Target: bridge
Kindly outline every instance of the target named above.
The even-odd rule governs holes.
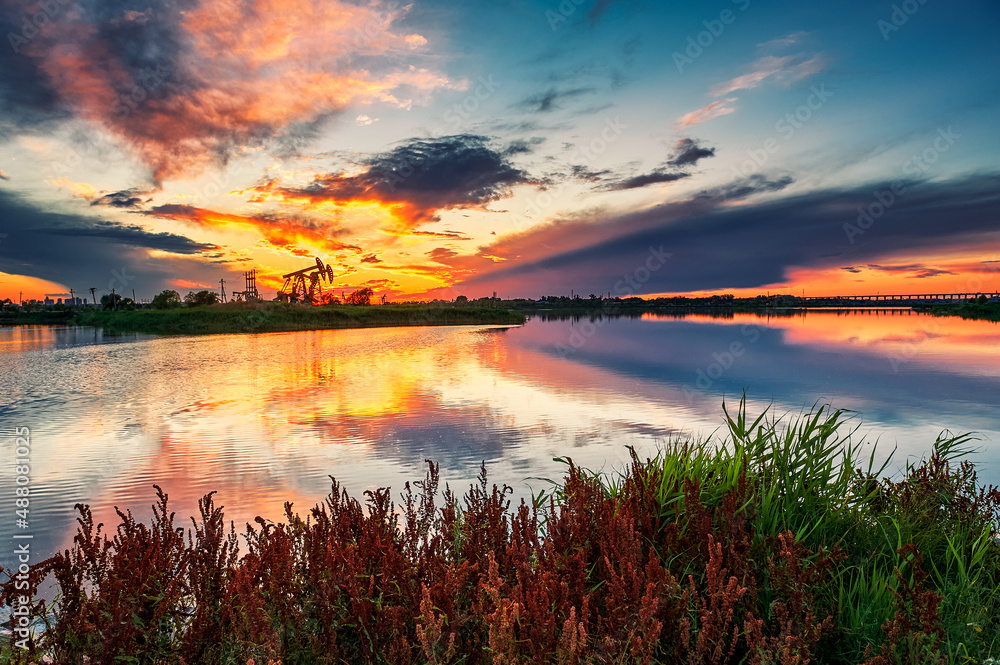
[[[906,294],[827,296],[820,297],[814,296],[796,298],[799,303],[832,304],[854,306],[910,306],[918,304],[960,304],[977,299],[981,296],[985,296],[989,301],[994,302],[1000,301],[1000,292],[989,293],[979,292],[936,294]]]

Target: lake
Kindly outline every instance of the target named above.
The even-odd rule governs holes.
[[[32,534],[33,562],[73,542],[77,502],[90,503],[98,520],[116,526],[115,505],[148,517],[156,483],[167,491],[180,520],[197,513],[197,499],[213,489],[239,531],[257,515],[277,520],[287,500],[303,512],[327,495],[332,474],[356,497],[365,490],[390,485],[397,496],[405,481],[423,478],[426,458],[441,463],[442,478],[463,493],[485,460],[491,481],[512,485],[518,499],[547,486],[540,478],[560,478],[564,466],[552,458],[568,456],[591,469],[613,469],[627,460],[629,445],[646,455],[660,442],[684,435],[704,439],[723,423],[722,400],[735,406],[746,389],[752,414],[770,406],[777,413],[798,413],[817,402],[857,411],[858,432],[887,454],[896,446],[895,468],[927,452],[941,430],[979,432],[981,479],[1000,485],[1000,325],[889,309],[792,312],[779,315],[591,317],[538,313],[519,328],[473,327],[386,328],[186,337],[110,336],[94,329],[58,327],[0,327],[2,448],[9,461],[0,479],[4,518],[0,520],[0,538],[9,544],[15,532]],[[31,430],[31,513],[27,531],[15,527],[15,426]],[[11,548],[5,546],[0,565],[15,565]]]

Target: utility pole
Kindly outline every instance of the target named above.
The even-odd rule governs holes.
[[[90,290],[92,294],[92,300],[95,305],[97,304],[96,295],[96,287],[92,287],[88,290]]]
[[[75,306],[75,293],[74,291],[71,287],[70,290],[71,297],[70,299],[73,306]]]
[[[116,295],[117,295],[115,290],[113,287],[112,292],[112,297],[113,311],[117,311],[116,302],[117,298]]]
[[[221,303],[226,303],[226,296],[225,287],[224,289],[225,281],[223,277],[220,281],[221,299],[220,297]]]

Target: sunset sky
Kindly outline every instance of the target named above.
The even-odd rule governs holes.
[[[0,299],[117,292],[148,299],[163,289],[242,288],[242,271],[256,267],[263,296],[272,298],[284,274],[321,259],[334,266],[338,291],[368,286],[392,299],[568,294],[787,293],[796,294],[995,292],[1000,288],[1000,6],[992,0],[810,3],[743,0],[696,3],[614,0],[351,2],[347,0],[4,0],[0,13]]]

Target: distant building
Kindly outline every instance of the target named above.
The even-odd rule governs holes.
[[[51,298],[47,296],[46,296],[43,302],[43,304],[47,306],[51,306],[55,304],[55,301]]]

